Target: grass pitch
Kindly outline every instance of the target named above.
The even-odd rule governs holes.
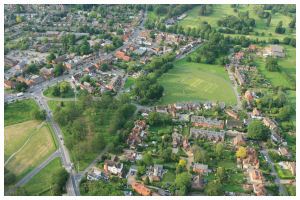
[[[160,104],[165,104],[178,102],[193,101],[215,101],[224,102],[231,105],[237,103],[235,95],[227,73],[223,67],[219,65],[211,65],[198,63],[187,62],[183,59],[176,62],[174,68],[160,78],[159,81],[165,88],[164,95],[159,103]]]

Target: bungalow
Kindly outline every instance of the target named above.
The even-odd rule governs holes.
[[[123,164],[121,163],[116,162],[112,160],[105,160],[104,165],[104,171],[107,173],[109,173],[120,176],[120,177],[122,176]]]
[[[204,129],[200,129],[192,128],[190,130],[190,137],[197,139],[200,138],[206,139],[217,142],[222,141],[224,141],[225,137],[225,131],[223,131],[223,130],[219,132],[215,131],[208,130]]]
[[[231,117],[237,120],[239,117],[238,115],[235,111],[228,109],[225,110],[226,114],[227,114]]]
[[[243,136],[240,134],[238,134],[233,140],[233,145],[237,146],[241,146],[246,144],[246,143]]]
[[[219,120],[215,119],[206,118],[203,116],[198,116],[195,115],[191,116],[191,121],[193,126],[200,127],[212,128],[216,128],[223,129],[224,127],[224,122],[223,120]]]
[[[193,172],[201,174],[207,174],[209,170],[208,169],[208,165],[198,163],[194,163],[193,168]]]
[[[133,148],[136,146],[134,145],[140,144],[145,137],[147,133],[145,130],[146,128],[146,121],[144,120],[137,120],[135,123],[135,125],[130,134],[127,140],[127,144],[128,144]]]
[[[134,191],[135,191],[139,194],[143,196],[150,196],[151,194],[151,190],[144,186],[144,184],[136,182],[133,182],[131,185]]]
[[[251,114],[251,118],[256,119],[262,119],[261,114],[261,112],[256,108],[254,108]]]
[[[252,94],[249,90],[247,90],[244,95],[245,99],[249,102],[247,103],[251,103],[254,99],[253,95]]]
[[[149,180],[152,182],[155,181],[161,181],[161,180],[163,176],[166,171],[163,169],[163,165],[154,164],[154,166],[150,166],[148,173]]]

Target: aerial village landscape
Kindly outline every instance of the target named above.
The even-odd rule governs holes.
[[[244,196],[296,196],[296,5],[292,4],[247,4],[155,5],[129,4],[111,5],[83,4],[4,4],[4,195],[11,196]]]

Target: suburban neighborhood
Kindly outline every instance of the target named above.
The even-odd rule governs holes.
[[[296,4],[191,4],[102,4],[4,4],[4,196],[228,196],[296,196]]]

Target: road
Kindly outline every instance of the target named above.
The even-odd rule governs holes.
[[[264,156],[266,159],[266,160],[271,167],[271,172],[272,170],[271,174],[275,176],[275,181],[274,181],[277,186],[279,187],[279,191],[280,195],[285,196],[289,195],[288,194],[285,188],[281,183],[281,181],[275,169],[273,161],[271,159],[265,146],[262,142],[260,146],[263,148],[260,151]]]
[[[17,187],[20,187],[24,185],[33,177],[38,173],[45,167],[53,160],[58,157],[60,157],[60,151],[58,150],[56,151],[52,154],[43,162],[33,170],[29,173],[16,184]]]

